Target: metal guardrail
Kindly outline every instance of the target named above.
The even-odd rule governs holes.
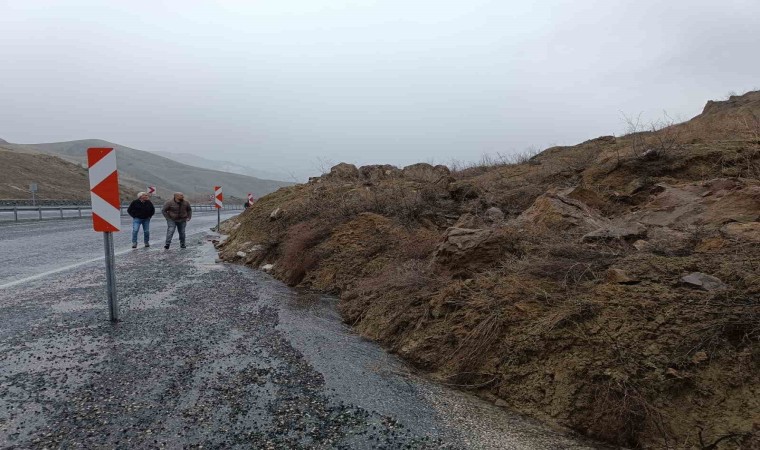
[[[65,211],[77,211],[77,213],[68,217],[71,218],[82,218],[91,215],[91,205],[70,205],[68,206],[0,206],[0,221],[5,220],[11,220],[10,218],[6,219],[4,214],[13,215],[13,221],[28,220],[43,220],[43,212],[47,212],[54,211],[60,213],[54,217],[44,217],[44,219],[62,219],[66,218]],[[215,210],[214,205],[192,205],[193,211],[204,212],[210,212]],[[244,208],[239,205],[230,205],[221,209],[226,210],[243,210]],[[129,205],[121,205],[121,215],[125,217]],[[19,217],[36,212],[36,219],[33,217],[29,218]]]

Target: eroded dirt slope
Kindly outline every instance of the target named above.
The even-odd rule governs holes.
[[[533,157],[457,170],[423,164],[406,167],[337,165],[329,174],[266,196],[227,226],[231,236],[219,249],[223,258],[265,269],[289,283],[339,295],[343,320],[440,380],[475,392],[500,404],[620,445],[653,448],[757,448],[760,423],[760,121],[760,91],[707,104],[702,115],[682,124],[662,124],[621,137],[605,136],[571,147],[553,147]]]

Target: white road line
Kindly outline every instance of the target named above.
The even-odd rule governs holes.
[[[106,256],[101,256],[62,267],[38,274],[24,278],[0,285],[0,290],[15,286],[51,275],[69,270],[88,264],[98,261],[104,260]],[[130,248],[125,249],[115,252],[115,255],[121,255],[129,253],[135,250],[130,247]],[[193,233],[189,233],[185,236],[188,237],[204,233],[207,231],[202,230]]]

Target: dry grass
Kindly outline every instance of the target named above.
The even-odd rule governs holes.
[[[585,231],[563,222],[549,229],[527,228],[512,220],[549,189],[580,187],[578,199],[613,220],[648,209],[659,184],[691,183],[723,176],[757,177],[760,126],[754,116],[729,114],[718,108],[693,121],[678,125],[668,118],[642,127],[638,123],[628,136],[596,138],[573,147],[554,147],[539,154],[510,159],[498,155],[473,165],[453,167],[452,173],[422,165],[384,177],[327,177],[264,199],[232,240],[272,241],[280,278],[341,295],[340,310],[345,320],[366,336],[376,340],[451,385],[497,395],[521,411],[555,421],[619,445],[658,448],[720,448],[742,440],[752,425],[746,413],[758,407],[751,395],[760,383],[760,276],[760,250],[757,245],[722,237],[720,223],[669,230],[680,238],[656,238],[652,228],[644,250],[637,250],[626,240],[586,244],[581,238]],[[457,221],[496,231],[477,251],[442,260],[435,251],[446,230]],[[684,287],[679,278],[694,271],[716,275],[730,288],[710,293]],[[506,213],[506,223],[488,223],[483,212],[495,205]],[[632,280],[619,283],[605,276],[609,268],[621,269]],[[266,215],[277,206],[286,210],[282,218],[272,222]],[[704,243],[719,240],[715,248]]]

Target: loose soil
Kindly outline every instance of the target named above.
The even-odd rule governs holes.
[[[683,124],[661,124],[620,137],[605,136],[571,147],[553,147],[531,157],[455,169],[421,164],[407,167],[338,165],[322,177],[266,195],[236,219],[224,224],[231,237],[218,247],[224,259],[268,270],[287,283],[339,295],[341,316],[361,334],[375,340],[440,381],[472,391],[505,406],[618,445],[643,448],[758,448],[760,439],[760,91],[708,104],[702,114]]]

